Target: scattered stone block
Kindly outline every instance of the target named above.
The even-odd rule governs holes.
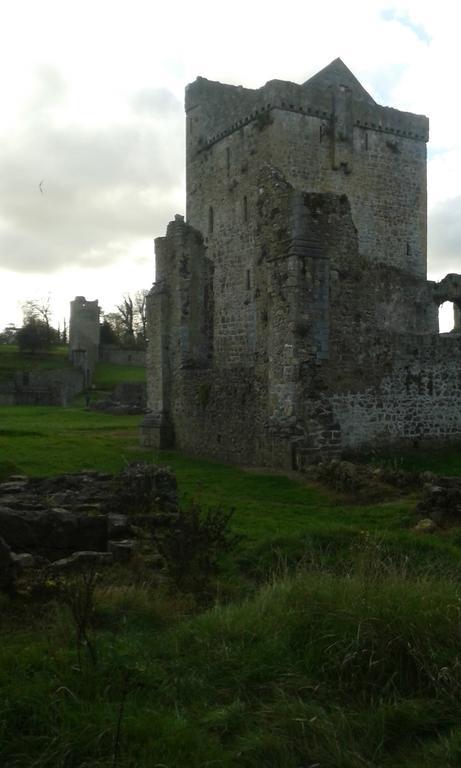
[[[50,568],[53,572],[76,571],[84,569],[84,568],[111,565],[113,562],[113,555],[109,552],[85,551],[79,551],[67,558],[64,558],[51,563]]]
[[[108,551],[112,554],[114,562],[120,562],[118,563],[126,562],[131,559],[136,547],[136,542],[130,538],[125,540],[111,541],[108,542]]]
[[[420,520],[414,528],[414,531],[418,533],[433,533],[437,530],[437,526],[435,522],[429,518],[424,518]]]

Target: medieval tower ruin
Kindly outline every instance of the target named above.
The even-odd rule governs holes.
[[[144,442],[157,447],[175,446],[186,451],[233,461],[297,468],[317,457],[343,451],[461,437],[461,275],[448,275],[439,285],[426,280],[426,166],[427,118],[378,105],[339,58],[302,85],[274,80],[255,91],[199,78],[186,89],[187,157],[187,215],[170,222],[165,237],[156,239],[156,281],[149,297],[148,395],[150,412],[142,427]],[[451,335],[438,333],[438,307],[445,299],[454,302],[456,325]]]
[[[72,363],[84,371],[87,386],[99,357],[100,325],[100,309],[97,300],[89,301],[83,296],[77,296],[70,304],[69,343],[69,356]]]

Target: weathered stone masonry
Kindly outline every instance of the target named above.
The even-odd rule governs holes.
[[[159,447],[175,445],[186,451],[242,462],[295,467],[322,455],[401,442],[461,438],[461,276],[451,275],[437,285],[426,281],[426,164],[427,118],[379,106],[339,59],[302,85],[272,80],[257,91],[197,79],[186,91],[187,149],[187,223],[179,215],[168,226],[166,237],[156,239],[156,281],[149,298],[148,400],[150,412],[142,427],[144,442]],[[454,302],[456,327],[450,335],[438,334],[438,307],[445,299]]]

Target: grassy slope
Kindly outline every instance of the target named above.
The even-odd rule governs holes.
[[[47,370],[66,367],[70,366],[67,347],[56,347],[47,352],[25,353],[20,352],[16,345],[0,345],[0,381],[10,379],[13,373],[18,370]]]
[[[46,352],[27,353],[21,352],[16,345],[0,345],[0,381],[10,379],[13,373],[18,370],[47,370],[71,366],[68,357],[68,348],[64,346],[55,347]],[[102,362],[97,364],[93,383],[96,389],[105,391],[112,390],[119,383],[125,381],[145,381],[146,374],[145,367],[139,366],[118,365]]]
[[[460,538],[456,531],[431,537],[417,536],[409,530],[416,498],[411,495],[374,504],[358,504],[298,480],[253,472],[167,453],[160,458],[176,470],[183,500],[236,508],[233,525],[243,537],[235,554],[225,560],[215,594],[229,604],[198,612],[190,598],[168,595],[153,585],[149,573],[129,570],[98,591],[94,635],[100,660],[95,670],[88,661],[81,672],[76,669],[72,620],[58,601],[41,610],[4,602],[0,633],[0,763],[10,767],[97,768],[240,766],[351,768],[459,766],[461,762],[461,660],[459,653],[461,602]],[[91,465],[112,470],[127,457],[143,455],[136,449],[136,417],[115,417],[72,409],[0,409],[0,459],[6,449],[24,471],[44,474]],[[122,698],[126,697],[119,756],[114,763],[113,744]],[[459,466],[459,451],[447,452],[445,470]]]
[[[43,475],[77,471],[83,468],[94,468],[103,471],[115,471],[129,461],[148,456],[145,452],[140,451],[138,443],[138,429],[139,417],[127,416],[116,416],[86,410],[82,408],[68,408],[64,409],[48,407],[17,406],[0,408],[0,462],[9,461],[14,463],[18,471],[33,475]]]
[[[125,366],[99,362],[96,367],[93,383],[96,389],[105,391],[112,390],[121,382],[143,382],[146,378],[146,371],[145,367],[139,366]]]

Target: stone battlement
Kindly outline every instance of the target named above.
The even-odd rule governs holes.
[[[302,84],[276,80],[271,80],[259,89],[248,89],[205,79],[201,77],[187,87],[185,103],[186,113],[190,120],[196,120],[198,108],[202,111],[194,131],[198,150],[202,151],[253,121],[262,120],[267,114],[276,109],[310,116],[325,120],[333,120],[335,115],[333,103],[334,88],[346,88],[353,104],[352,122],[356,126],[366,129],[427,142],[429,137],[429,123],[427,117],[379,105],[371,98],[338,59],[334,68],[338,76],[325,88],[317,83],[321,73]]]

